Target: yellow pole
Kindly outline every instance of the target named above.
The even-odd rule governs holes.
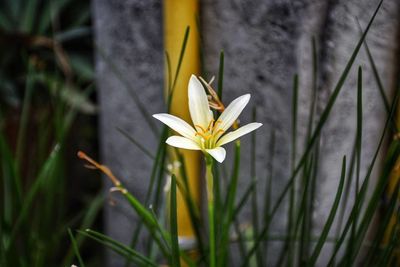
[[[199,74],[200,69],[199,48],[199,34],[196,19],[199,13],[199,6],[197,0],[163,0],[164,32],[164,45],[170,59],[170,69],[173,79],[178,63],[186,28],[190,26],[190,32],[184,56],[177,81],[175,87],[170,112],[188,122],[191,122],[188,107],[188,100],[187,88],[189,79],[192,74]],[[189,182],[190,191],[196,204],[199,205],[200,199],[200,153],[196,151],[183,150],[179,150],[183,155]],[[190,221],[190,217],[182,195],[178,189],[177,200],[178,233],[181,245],[187,241],[191,242],[195,241],[195,236]],[[168,81],[168,75],[166,70],[165,80]]]

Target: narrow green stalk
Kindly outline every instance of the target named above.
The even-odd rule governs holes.
[[[77,242],[73,234],[72,233],[70,228],[67,229],[69,235],[72,246],[73,249],[76,257],[78,261],[80,266],[85,267],[85,265],[80,254]]]
[[[361,160],[361,156],[362,134],[362,69],[360,65],[358,71],[357,95],[357,124],[356,143],[355,148],[356,146],[356,173],[355,190],[354,195],[356,200],[359,190],[360,172]],[[361,208],[356,211],[354,221],[352,226],[351,233],[348,245],[348,252],[351,256],[352,251],[352,247],[353,241],[355,237],[358,222],[358,218]]]
[[[266,224],[268,224],[268,216],[270,212],[271,206],[272,181],[274,169],[273,170],[274,165],[275,147],[275,131],[273,130],[271,134],[268,146],[266,150],[267,151],[269,152],[270,157],[267,163],[267,172],[265,193],[264,204],[264,211],[263,220]],[[266,234],[266,241],[264,242],[264,246],[263,251],[265,256],[264,261],[267,262],[268,253],[269,237],[269,229],[268,225],[266,225],[265,224]]]
[[[232,224],[234,224],[239,209],[240,203],[236,208],[234,204],[238,185],[239,172],[240,164],[240,149],[241,147],[240,143],[240,139],[235,142],[234,156],[234,160],[231,177],[229,184],[227,187],[226,201],[225,201],[223,210],[226,211],[226,215],[224,219],[223,228],[221,239],[220,254],[218,254],[222,257],[218,257],[218,266],[224,266],[228,263],[226,262],[229,248],[229,230]],[[243,246],[239,246],[241,252],[245,251]],[[238,233],[239,237],[240,237],[240,231]],[[252,189],[249,194],[250,195]]]
[[[257,188],[256,185],[252,191],[251,197],[252,217],[253,233],[252,235],[255,240],[258,235],[259,229],[259,219],[258,214],[259,210],[258,205]],[[250,155],[251,163],[251,174],[252,184],[256,184],[257,180],[256,171],[256,135],[254,131],[251,136],[251,147],[250,151],[251,151]],[[261,254],[261,250],[257,248],[256,254],[257,266],[264,266],[263,262],[263,258]],[[257,109],[253,108],[252,121],[256,121],[256,110]]]
[[[297,123],[298,89],[298,76],[299,75],[295,74],[293,80],[293,87],[292,110],[292,139],[291,168],[291,172],[293,172],[295,168],[296,155],[297,141]],[[289,200],[288,219],[287,229],[288,239],[287,243],[288,249],[288,257],[287,266],[293,266],[293,260],[295,251],[294,250],[294,246],[291,237],[293,237],[293,220],[294,215],[295,203],[296,183],[294,183],[290,190]]]
[[[171,262],[172,266],[180,267],[180,255],[179,251],[178,234],[177,209],[176,188],[176,179],[175,175],[172,175],[171,180],[170,206],[170,227],[172,243],[171,254]]]
[[[24,149],[26,146],[26,139],[28,124],[29,117],[33,92],[33,85],[34,83],[32,78],[34,74],[34,69],[33,65],[30,61],[28,64],[28,70],[26,78],[25,94],[24,97],[21,114],[18,133],[17,137],[16,156],[15,164],[16,164],[15,168],[17,172],[21,172],[20,166],[23,160]],[[22,196],[22,185],[19,176],[15,176],[15,182],[18,199],[20,200]]]
[[[209,231],[209,245],[210,253],[209,251],[210,259],[210,267],[215,267],[216,265],[216,255],[215,251],[216,251],[215,227],[214,222],[215,224],[214,217],[214,207],[213,184],[213,160],[210,156],[206,156],[205,160],[206,162],[206,179],[207,191],[208,209]]]

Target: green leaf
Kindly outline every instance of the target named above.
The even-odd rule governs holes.
[[[119,242],[118,242],[107,236],[93,230],[87,229],[86,231],[82,231],[78,230],[77,232],[90,238],[100,243],[126,258],[130,257],[133,261],[140,265],[138,266],[150,266],[157,267],[158,265],[148,258],[135,250],[128,247]]]
[[[232,174],[228,188],[227,192],[226,201],[224,205],[224,209],[226,212],[226,216],[224,220],[222,230],[221,237],[220,254],[222,256],[217,258],[218,262],[222,262],[218,266],[222,266],[226,265],[227,257],[229,242],[229,230],[233,222],[235,210],[234,204],[238,183],[239,172],[240,166],[240,141],[236,141],[235,144],[234,160]]]
[[[97,110],[97,106],[88,98],[87,94],[93,86],[91,83],[87,91],[81,91],[76,87],[72,85],[67,85],[64,80],[58,77],[43,73],[34,76],[35,81],[43,83],[47,88],[52,96],[58,97],[66,104],[82,113],[90,115],[96,114]]]
[[[342,88],[344,83],[353,64],[363,42],[378,12],[382,4],[383,0],[381,0],[369,22],[363,34],[359,40],[338,81],[334,89],[332,94],[329,99],[327,104],[321,115],[320,119],[310,139],[310,141],[298,164],[288,182],[283,190],[280,194],[278,198],[276,203],[272,209],[269,219],[270,220],[279,208],[279,207],[286,195],[291,186],[294,181],[297,174],[303,165],[315,142],[318,138],[323,127]],[[246,266],[251,256],[257,249],[260,243],[264,238],[267,230],[265,227],[260,233],[259,237],[257,238],[241,266]]]
[[[171,87],[168,91],[168,103],[167,101],[168,110],[169,112],[175,88],[180,71],[186,48],[190,32],[190,28],[191,27],[187,26],[185,32],[182,45],[179,56],[178,61],[178,62],[174,77]]]
[[[85,267],[85,265],[81,257],[78,246],[76,240],[71,231],[69,227],[68,230],[68,232],[71,242],[75,255],[78,260],[79,264],[79,266],[84,267]]]
[[[88,81],[89,82],[93,80],[94,76],[93,63],[89,61],[89,59],[84,57],[83,55],[73,54],[69,54],[69,63],[70,63],[75,75],[84,81]]]
[[[19,171],[20,164],[22,164],[22,156],[24,152],[23,149],[25,148],[26,140],[27,129],[29,120],[30,108],[32,99],[34,83],[33,77],[35,72],[33,65],[34,64],[28,63],[28,69],[26,79],[25,88],[25,92],[22,109],[20,122],[17,139],[16,157],[17,171]]]
[[[346,156],[343,156],[341,176],[337,191],[336,192],[335,198],[329,214],[327,219],[324,225],[323,229],[320,234],[320,238],[319,238],[317,243],[307,264],[307,266],[315,266],[315,264],[322,249],[324,244],[326,243],[328,235],[334,220],[337,213],[337,210],[339,206],[344,186],[344,183],[346,175]]]
[[[108,55],[96,44],[94,44],[96,51],[101,58],[105,62],[115,76],[122,84],[125,89],[142,115],[149,127],[153,134],[158,138],[158,130],[152,117],[145,106],[140,99],[136,91],[131,84],[128,79],[124,77],[118,67],[114,63]]]
[[[20,24],[21,22],[20,28],[23,32],[28,33],[32,33],[33,27],[35,25],[34,21],[37,14],[36,13],[38,9],[39,0],[30,0],[28,1],[24,1],[25,7],[23,14],[24,15],[20,18],[21,20]]]
[[[357,254],[366,231],[380,202],[380,198],[386,186],[390,172],[399,153],[399,146],[396,150],[389,153],[380,178],[379,178],[374,191],[369,201],[368,205],[353,242],[353,246],[354,250],[351,251],[351,255],[347,255],[345,259],[351,264]],[[376,161],[381,147],[383,143],[386,131],[394,113],[394,112],[399,95],[398,91],[392,105],[390,114],[387,119],[375,153],[368,169],[361,187],[348,220],[342,233],[335,247],[329,263],[331,265],[334,261],[337,254],[342,244],[345,239],[346,235],[352,224],[361,204],[363,203],[370,178],[372,173],[373,167]],[[389,147],[389,152],[392,150]]]
[[[170,206],[170,218],[171,238],[172,242],[171,261],[172,266],[180,267],[180,253],[178,237],[177,215],[177,210],[176,189],[176,179],[175,175],[172,175],[171,180]]]
[[[126,131],[122,129],[117,127],[117,130],[132,143],[137,147],[147,156],[151,159],[155,160],[155,156],[146,148],[138,141],[131,135]]]
[[[103,192],[100,192],[95,198],[91,199],[90,203],[89,204],[85,210],[85,214],[81,224],[80,227],[82,229],[86,229],[91,227],[95,221],[96,217],[97,217],[104,203],[104,197],[105,199]],[[71,262],[75,248],[71,247],[65,256],[62,266],[67,266],[71,265]],[[79,236],[75,238],[76,242],[76,247],[79,249],[84,240],[85,235],[79,235]]]
[[[41,15],[39,16],[40,20],[38,24],[38,33],[41,34],[45,34],[47,30],[51,29],[52,24],[52,20],[57,17],[58,17],[61,11],[67,4],[71,2],[71,0],[58,0],[56,1],[46,1],[43,6],[42,9]]]
[[[400,183],[397,183],[393,192],[390,198],[389,204],[384,208],[384,213],[381,221],[379,224],[373,240],[372,239],[371,247],[367,253],[366,252],[367,257],[364,262],[370,266],[379,266],[375,263],[377,262],[379,257],[382,243],[385,236],[385,232],[390,229],[391,221],[393,217],[399,211],[396,211],[396,207],[398,204],[398,199],[400,187]]]

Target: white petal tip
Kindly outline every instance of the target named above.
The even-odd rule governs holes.
[[[153,114],[152,117],[158,119],[160,119],[158,118],[164,114],[161,113],[157,113],[159,114]]]
[[[180,136],[170,136],[166,141],[167,144],[174,147],[186,149],[191,150],[200,150],[200,148],[194,141],[184,137]]]
[[[210,154],[214,159],[220,163],[222,163],[225,159],[226,155],[226,151],[225,149],[221,147],[216,147],[218,148],[211,149],[207,149],[206,152]]]

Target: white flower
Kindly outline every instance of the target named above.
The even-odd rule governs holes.
[[[154,114],[153,117],[159,120],[181,135],[182,136],[172,136],[167,139],[166,143],[175,147],[192,150],[200,150],[216,159],[220,163],[224,161],[226,154],[225,149],[221,146],[234,140],[262,126],[262,123],[250,123],[231,132],[225,133],[232,125],[250,100],[250,93],[237,98],[230,103],[222,113],[217,120],[214,120],[213,113],[210,109],[208,99],[204,89],[199,80],[193,74],[189,82],[188,91],[189,109],[194,127],[193,127],[183,120],[175,116],[166,113],[158,114]]]

